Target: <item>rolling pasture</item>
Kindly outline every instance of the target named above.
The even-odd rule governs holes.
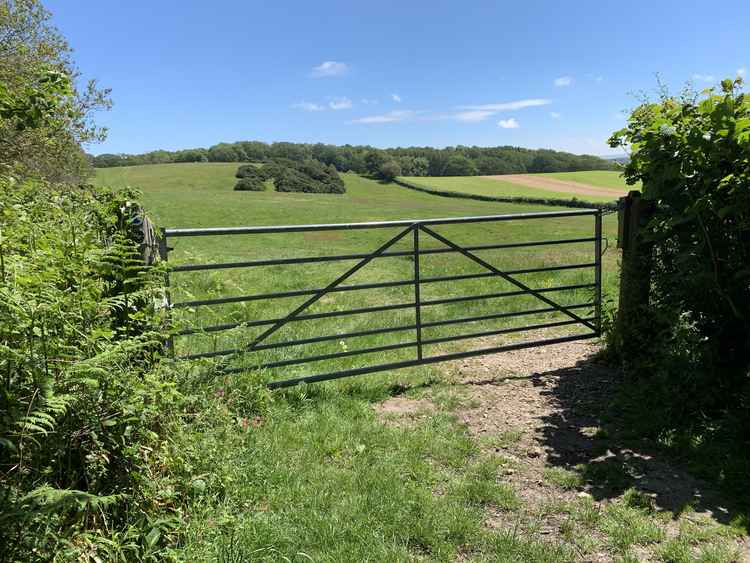
[[[543,433],[577,424],[541,406],[559,396],[543,381],[523,376],[500,356],[469,376],[490,379],[468,385],[457,373],[468,368],[464,362],[399,370],[276,391],[265,399],[258,383],[267,378],[297,374],[295,366],[276,374],[253,372],[232,376],[207,376],[205,366],[187,367],[180,375],[187,393],[214,397],[216,406],[196,411],[173,443],[186,467],[194,493],[186,509],[177,559],[193,561],[519,561],[636,560],[635,554],[705,553],[712,562],[738,560],[724,538],[736,533],[709,520],[681,522],[679,536],[668,539],[671,513],[653,512],[638,492],[617,490],[606,503],[580,492],[586,481],[605,490],[630,479],[619,464],[590,461],[568,469],[538,455]],[[499,214],[550,210],[540,207],[440,197],[345,174],[346,195],[232,191],[236,164],[170,164],[97,170],[98,184],[141,187],[149,214],[167,227],[202,227],[345,222]],[[180,264],[370,252],[394,234],[390,229],[172,239],[171,263]],[[172,274],[172,298],[176,301],[323,287],[353,263],[331,263]],[[435,228],[455,242],[466,245],[592,236],[592,217],[571,217]],[[481,251],[480,256],[501,268],[518,269],[593,261],[592,243]],[[293,324],[271,338],[290,339],[412,323],[413,309]],[[178,317],[204,325],[282,316],[301,299],[285,299],[176,310]],[[314,312],[413,300],[412,286],[332,293],[316,304]],[[423,309],[423,320],[527,309],[541,304],[528,297],[482,300]],[[239,328],[232,331],[194,335],[178,340],[178,353],[220,350],[248,342],[255,329]],[[377,259],[346,283],[409,279],[415,266],[406,256]],[[503,290],[508,286],[494,277],[423,285],[423,299]],[[422,277],[478,272],[480,268],[455,254],[436,254],[422,257]],[[591,268],[518,274],[518,278],[537,288],[591,282]],[[293,350],[307,355],[385,344],[399,334],[330,341]],[[611,296],[616,288],[617,256],[612,244],[604,256],[604,291]],[[466,333],[514,325],[518,318],[451,326]],[[478,437],[462,417],[474,412],[480,421],[494,419],[499,425]],[[554,294],[563,304],[585,303],[593,299],[590,290]],[[544,371],[550,348],[535,350],[533,369]],[[612,214],[604,217],[604,235],[614,242],[616,219]],[[414,356],[413,348],[375,357],[376,362]],[[417,408],[395,415],[381,412],[387,402]],[[572,370],[561,380],[572,378],[585,387],[591,372]],[[594,443],[601,453],[611,446],[605,432],[597,432]],[[355,361],[344,357],[318,371],[352,367]],[[521,317],[524,324],[548,321],[550,314]],[[522,427],[516,415],[532,416],[530,425]],[[277,360],[285,356],[277,354],[245,361]],[[447,333],[444,326],[424,336]],[[577,426],[571,432],[588,441]],[[550,336],[566,329],[540,331]]]
[[[352,222],[468,216],[544,211],[551,208],[441,198],[351,175],[344,175],[348,193],[342,195],[233,191],[235,164],[170,164],[165,165],[99,170],[97,181],[114,186],[133,185],[142,188],[147,209],[160,225],[171,227],[219,227]],[[171,239],[171,264],[212,263],[371,252],[396,234],[399,229],[195,237]],[[350,261],[178,273],[172,275],[172,300],[178,302],[323,288],[356,262]],[[593,217],[569,217],[539,220],[443,226],[435,230],[462,246],[593,237]],[[283,317],[308,296],[179,308],[175,316],[189,329]],[[401,309],[307,321],[285,325],[268,342],[305,339],[317,336],[413,324],[414,308]],[[503,270],[591,264],[594,260],[593,242],[481,251],[478,255]],[[400,286],[328,294],[305,313],[316,313],[413,302],[413,285]],[[530,296],[468,301],[423,308],[423,322],[496,313],[539,309],[547,306]],[[230,330],[210,332],[177,339],[177,354],[213,353],[240,348],[268,327],[241,327]],[[426,339],[568,320],[564,315],[555,312],[429,328],[422,335]],[[508,292],[518,288],[496,277],[423,284],[422,299],[430,301],[459,296]],[[291,350],[296,356],[309,356],[370,347],[380,347],[413,340],[412,332],[366,336],[304,345]],[[347,280],[346,285],[408,280],[412,278],[414,265],[412,256],[377,259]],[[538,289],[589,284],[594,280],[591,266],[553,271],[517,274],[521,282]],[[482,267],[455,253],[422,256],[421,278],[482,273]],[[591,316],[592,288],[548,293],[549,297],[564,305],[578,306],[580,316]],[[248,365],[284,361],[291,354],[289,348],[255,353],[244,358]],[[605,294],[615,285],[615,252],[605,254],[604,282]],[[320,366],[288,367],[274,377],[331,371],[330,361]],[[433,344],[425,354],[445,353],[467,348],[467,341],[449,345]],[[413,347],[372,359],[398,361],[414,357]],[[364,358],[337,359],[336,369],[361,367]],[[612,238],[616,226],[613,216],[605,217],[605,234]],[[411,250],[410,235],[390,249],[394,251]],[[422,245],[428,248],[442,248],[441,242],[422,236]],[[526,340],[549,338],[549,330],[528,334]],[[484,339],[470,343],[475,348],[497,344]]]
[[[587,172],[575,172],[489,176],[437,177],[404,177],[403,180],[419,186],[439,191],[446,191],[486,196],[525,197],[568,200],[572,198],[599,203],[611,202],[624,195],[631,189],[639,189],[641,186],[628,186],[618,171],[589,171]]]

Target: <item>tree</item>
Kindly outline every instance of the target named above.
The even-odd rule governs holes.
[[[395,160],[389,160],[381,165],[378,176],[384,180],[391,181],[402,174],[401,165]]]
[[[381,151],[374,150],[370,150],[364,157],[364,161],[366,170],[370,175],[377,176],[380,172],[381,166],[386,162],[386,158]]]
[[[464,156],[459,154],[457,154],[450,157],[446,163],[443,173],[444,176],[471,176],[477,174],[477,167],[471,160]]]
[[[50,15],[37,0],[11,1],[0,2],[0,79],[6,99],[21,99],[35,92],[44,98],[42,92],[49,88],[52,80],[58,87],[65,81],[67,85],[64,91],[58,88],[54,96],[57,100],[46,108],[45,127],[19,127],[17,118],[7,115],[0,118],[0,164],[8,167],[16,174],[23,177],[35,177],[51,180],[81,180],[89,173],[89,164],[81,148],[81,144],[103,140],[107,130],[96,127],[92,120],[92,113],[96,110],[110,107],[109,90],[99,90],[95,81],[91,81],[81,90],[76,85],[79,74],[70,58],[71,48],[50,22]]]

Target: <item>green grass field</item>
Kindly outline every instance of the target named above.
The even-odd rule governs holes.
[[[503,477],[517,465],[506,456],[489,453],[452,412],[464,400],[440,366],[416,368],[299,387],[269,394],[260,407],[255,384],[268,377],[284,377],[306,371],[289,368],[276,374],[250,373],[207,380],[204,366],[184,366],[184,392],[212,397],[214,406],[199,408],[172,443],[194,493],[182,517],[182,542],[173,555],[188,561],[524,561],[572,561],[600,554],[632,561],[631,547],[661,542],[666,519],[622,500],[600,509],[589,497],[542,507],[526,501]],[[346,195],[233,192],[235,164],[174,164],[98,170],[98,184],[141,187],[149,213],[164,227],[195,227],[346,222],[545,211],[549,208],[443,198],[346,174]],[[394,234],[391,230],[173,239],[170,261],[176,264],[371,251]],[[325,286],[351,262],[307,266],[296,270],[280,267],[172,274],[173,300]],[[593,220],[589,217],[437,228],[460,245],[591,236]],[[504,268],[592,261],[594,247],[588,243],[523,250],[485,251],[480,256]],[[281,331],[273,339],[297,338],[413,322],[413,310],[343,317],[335,322],[305,322]],[[179,312],[184,319],[204,324],[282,316],[300,299],[279,299],[262,305],[252,302]],[[441,407],[404,425],[384,425],[372,405],[394,395],[430,397]],[[331,310],[413,299],[412,287],[330,294],[313,311]],[[496,300],[423,310],[424,320],[540,306],[531,298]],[[178,341],[178,352],[208,351],[246,343],[254,331],[239,329],[218,336],[200,335]],[[506,282],[486,279],[424,285],[424,299],[506,289]],[[363,269],[350,283],[408,278],[414,263],[404,258],[384,258]],[[479,271],[477,267],[450,253],[423,257],[422,277]],[[300,347],[294,353],[310,354],[384,344],[405,336],[387,335]],[[590,281],[591,269],[518,276],[535,287]],[[617,254],[611,247],[605,255],[605,290],[612,295],[616,285]],[[550,471],[544,478],[562,491],[578,485],[581,478]],[[316,368],[325,371],[353,366],[363,361],[344,359]],[[557,296],[565,303],[590,301],[588,291]],[[548,517],[563,522],[554,540],[544,533]],[[412,356],[411,349],[373,358],[381,362]],[[686,535],[666,546],[676,550],[693,549]],[[490,321],[460,328],[479,331],[505,325]],[[713,549],[717,533],[703,532],[702,546]],[[488,513],[499,515],[508,526],[487,526]],[[613,241],[615,217],[605,217],[605,233]],[[286,357],[277,351],[255,361]],[[545,320],[548,316],[524,317],[524,321]],[[731,561],[728,552],[712,561]]]
[[[624,195],[631,189],[639,189],[638,186],[628,187],[618,171],[591,171],[589,172],[575,172],[540,174],[529,175],[536,177],[547,177],[559,180],[571,181],[587,185],[618,191],[611,193],[604,193],[600,195],[580,195],[536,187],[529,187],[497,179],[473,176],[467,177],[403,177],[402,179],[415,185],[440,191],[447,191],[486,196],[509,197],[529,197],[553,199],[567,199],[576,198],[580,200],[602,203],[612,202],[620,195]]]
[[[627,185],[620,171],[582,171],[580,172],[569,172],[547,173],[538,174],[541,176],[553,178],[561,180],[578,182],[584,184],[600,187],[620,190],[624,193],[633,189],[640,189],[640,185],[630,186]]]
[[[350,222],[546,211],[550,208],[440,198],[393,185],[385,185],[353,175],[345,175],[348,192],[343,195],[233,192],[235,165],[173,164],[99,170],[98,181],[115,186],[131,185],[143,187],[146,206],[162,226],[193,227]],[[369,252],[396,234],[396,229],[175,239],[171,262],[225,262],[267,258]],[[241,295],[324,287],[354,262],[313,264],[301,269],[287,266],[175,274],[172,281],[174,301],[192,300],[221,295]],[[442,227],[437,230],[462,245],[593,236],[593,217]],[[593,262],[593,243],[484,252],[480,255],[506,270]],[[264,302],[247,302],[180,312],[187,323],[197,319],[201,326],[282,316],[307,297],[297,297]],[[329,294],[309,311],[316,312],[412,301],[412,286]],[[493,312],[540,308],[540,303],[531,296],[497,302],[476,301],[424,310],[425,321]],[[455,296],[515,290],[507,281],[482,279],[424,285],[423,300]],[[410,279],[414,263],[405,258],[380,259],[352,277],[347,284]],[[339,332],[413,323],[413,309],[337,318],[335,328]],[[183,339],[185,352],[206,352],[237,347],[262,328],[243,329]],[[453,253],[422,258],[422,277],[481,272],[481,267]],[[537,288],[588,283],[594,279],[591,268],[520,275],[520,280]],[[279,339],[304,338],[330,332],[332,320],[320,320],[294,324],[283,328],[274,336]],[[479,332],[497,328],[499,320],[476,324],[429,329],[425,339],[463,331]],[[383,346],[405,339],[402,333],[346,341],[348,347]],[[555,294],[563,304],[582,304],[592,300],[590,289]],[[342,346],[338,341],[305,346],[304,355],[332,353]],[[614,251],[606,254],[605,286],[611,291],[616,280]],[[543,323],[562,319],[558,315],[519,318],[518,322]],[[286,358],[280,350],[258,354],[258,360],[278,361]],[[413,351],[408,349],[388,356],[393,361],[411,358]],[[356,367],[363,359],[341,360],[339,367]],[[411,236],[393,247],[394,251],[410,248]],[[613,237],[614,217],[606,217],[606,232]],[[447,352],[450,347],[436,345],[431,352]],[[436,240],[426,240],[426,246],[442,247]],[[286,369],[285,374],[302,372]]]

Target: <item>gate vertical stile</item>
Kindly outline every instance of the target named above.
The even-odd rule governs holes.
[[[420,287],[421,283],[420,272],[419,230],[418,224],[413,225],[414,279],[415,309],[416,336],[417,338],[417,359],[421,361],[423,359],[422,344],[421,308],[421,294]]]
[[[171,324],[172,309],[170,290],[170,277],[168,269],[165,273],[165,288],[164,293],[165,301],[165,307],[167,316],[168,324]],[[162,227],[159,240],[159,252],[160,260],[166,263],[168,260],[169,249],[167,239],[167,229]],[[166,345],[173,359],[175,356],[174,339],[171,333],[171,326],[170,329],[170,335],[167,340]]]
[[[595,225],[595,302],[596,331],[597,336],[601,336],[602,324],[602,212],[601,209],[594,215]]]

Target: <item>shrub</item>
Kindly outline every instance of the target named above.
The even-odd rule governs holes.
[[[345,193],[345,186],[334,166],[324,164],[317,160],[309,159],[299,163],[286,159],[276,159],[264,165],[261,173],[264,177],[274,180],[275,191],[284,192],[330,193]]]
[[[632,112],[627,127],[613,134],[609,144],[615,148],[628,144],[634,149],[624,172],[628,183],[643,182],[643,196],[656,202],[657,212],[644,230],[644,236],[654,245],[651,303],[644,315],[640,338],[621,338],[614,323],[609,339],[622,356],[631,358],[629,373],[640,380],[639,387],[644,389],[644,402],[651,410],[646,422],[662,432],[673,432],[675,428],[701,428],[733,413],[744,418],[745,439],[750,420],[750,232],[750,100],[741,90],[742,80],[723,80],[720,93],[710,89],[701,96],[686,94],[678,98],[664,94],[657,103],[644,103]]]
[[[235,191],[265,191],[266,187],[263,180],[258,176],[242,177],[236,184],[234,188]]]
[[[379,176],[385,180],[390,181],[402,174],[401,165],[396,161],[391,160],[386,162],[380,167]]]

